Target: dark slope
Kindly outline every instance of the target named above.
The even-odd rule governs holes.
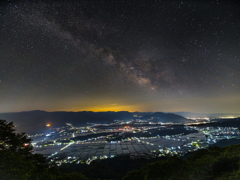
[[[189,120],[179,115],[178,115],[171,113],[170,113],[157,112],[152,114],[148,114],[144,116],[143,115],[143,119],[151,119],[156,122],[162,122],[164,123],[169,122],[178,123],[193,122]]]

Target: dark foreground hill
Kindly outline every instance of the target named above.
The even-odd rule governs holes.
[[[133,115],[137,113],[133,113],[125,111],[117,112],[92,112],[88,111],[88,112],[84,111],[80,112],[49,112],[36,110],[36,111],[21,112],[13,113],[0,113],[0,119],[6,119],[14,123],[18,132],[22,132],[23,131],[30,134],[35,133],[42,132],[46,130],[46,124],[50,123],[52,127],[60,127],[65,125],[65,123],[71,123],[75,126],[86,126],[87,122],[92,123],[111,123],[115,120],[129,120],[134,118]],[[166,122],[183,123],[188,121],[187,119],[181,116],[170,113],[164,113],[158,112],[156,113],[142,113],[143,117],[138,117],[138,119],[153,119],[153,121],[162,122]],[[38,130],[38,132],[35,131]]]
[[[97,179],[105,180],[109,179],[124,180],[231,180],[240,180],[240,145],[232,145],[230,146],[222,147],[222,148],[215,146],[208,149],[202,149],[185,158],[178,157],[176,156],[160,158],[150,159],[140,159],[132,160],[126,157],[117,157],[117,158],[95,161],[89,165],[71,164],[66,164],[60,167],[61,172],[77,172],[83,174],[92,180]]]

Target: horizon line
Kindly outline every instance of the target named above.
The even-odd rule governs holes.
[[[58,110],[54,111],[40,110],[28,110],[26,111],[21,111],[5,112],[0,112],[0,114],[5,113],[17,113],[30,112],[37,111],[50,112],[48,113],[55,112],[76,112],[74,113],[81,112],[92,112],[96,113],[105,112],[121,112],[138,113],[154,113],[158,112],[167,113],[186,113],[203,114],[239,114],[240,116],[240,113],[234,112],[229,112],[219,113],[221,112],[217,113],[215,112],[211,113],[197,112],[181,111],[169,112],[171,111],[165,112],[167,111],[130,111],[126,110],[118,111],[92,111],[86,110],[78,111],[74,111]]]

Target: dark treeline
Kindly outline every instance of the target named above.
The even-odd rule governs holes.
[[[230,145],[222,148],[215,146],[208,149],[202,149],[194,153],[190,153],[186,155],[187,156],[182,158],[176,156],[160,158],[145,159],[141,159],[131,160],[126,156],[118,157],[111,159],[95,161],[89,165],[82,165],[66,164],[60,167],[61,171],[65,173],[80,172],[92,180],[97,179],[135,180],[204,180],[224,180],[231,179],[240,180],[240,145]]]

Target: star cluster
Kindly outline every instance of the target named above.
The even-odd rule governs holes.
[[[1,28],[0,41],[0,112],[8,112],[38,109],[50,111],[79,111],[83,110],[102,111],[169,111],[220,112],[240,112],[240,4],[236,1],[221,1],[215,0],[207,2],[201,1],[110,1],[99,0],[101,1],[80,1],[44,2],[14,1],[3,3],[0,10],[0,24]]]

